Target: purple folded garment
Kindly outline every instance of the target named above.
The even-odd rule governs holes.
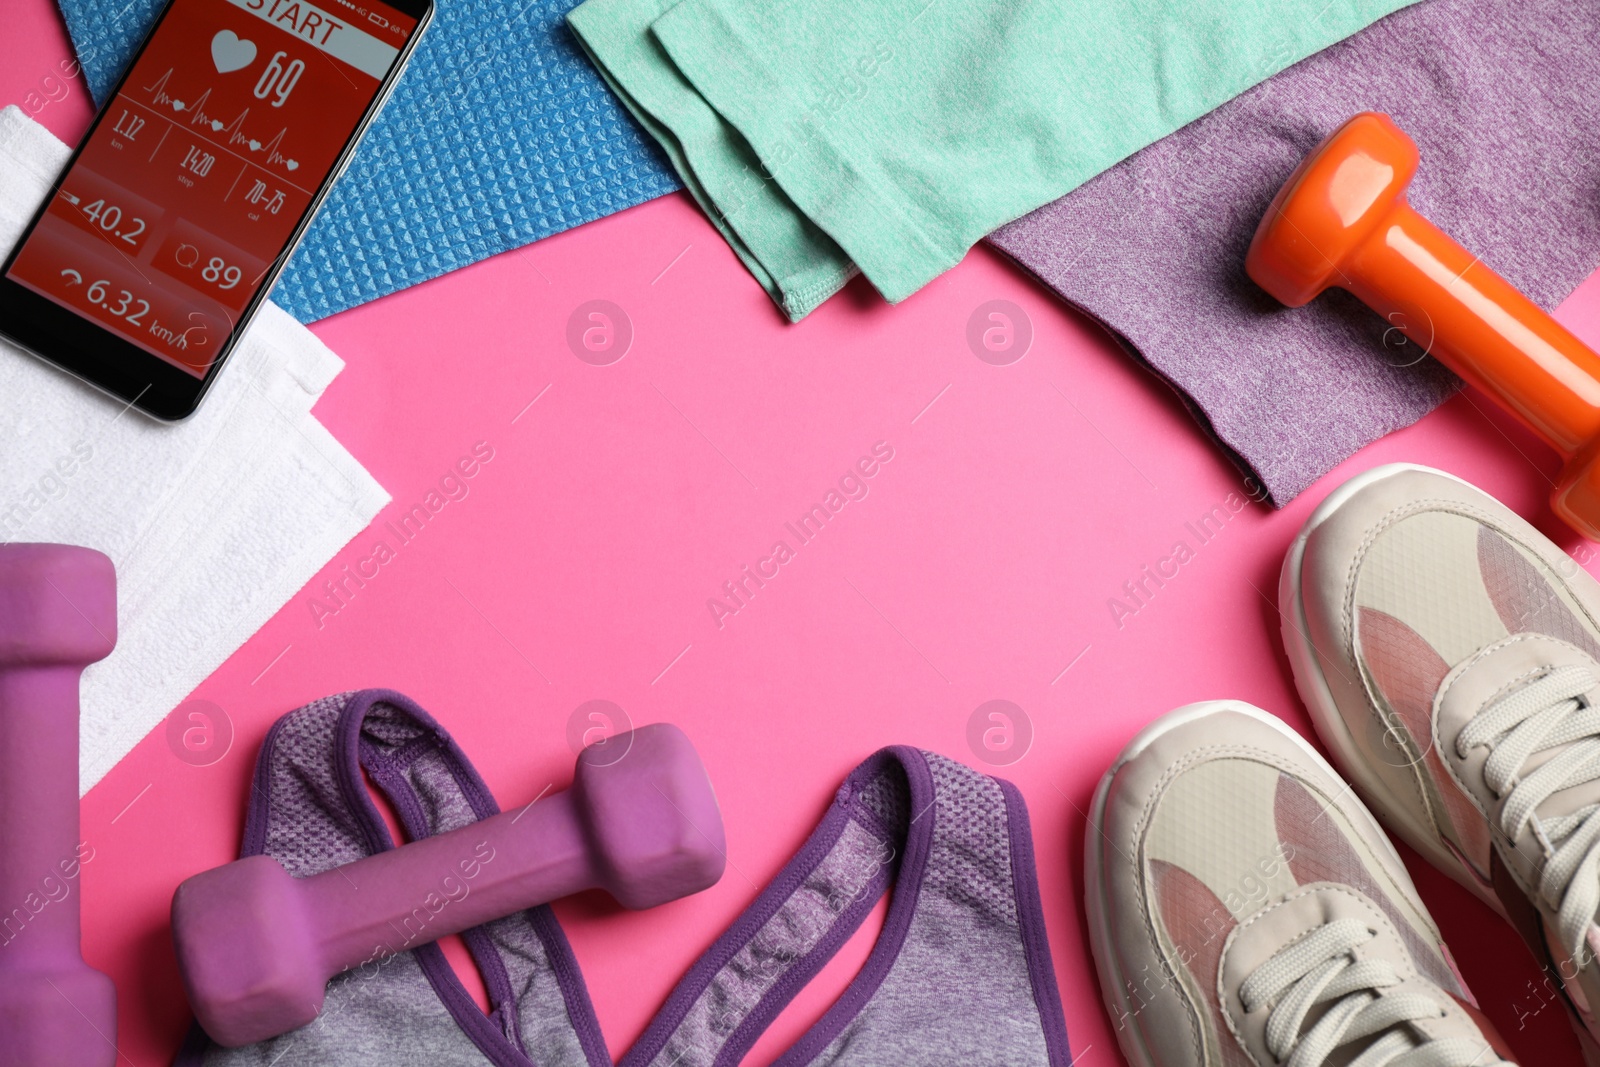
[[[1387,112],[1420,146],[1423,161],[1410,193],[1416,208],[1545,308],[1561,302],[1600,261],[1600,7],[1591,0],[1431,0],[1390,15],[1352,38],[1303,61],[1132,157],[1066,196],[1000,229],[988,239],[1070,302],[1102,322],[1136,355],[1180,390],[1225,449],[1254,471],[1279,507],[1368,442],[1417,420],[1457,389],[1459,381],[1347,293],[1331,290],[1303,309],[1284,309],[1247,279],[1242,262],[1251,237],[1272,196],[1303,156],[1347,118],[1366,109]]]

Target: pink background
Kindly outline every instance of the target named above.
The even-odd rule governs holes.
[[[1207,698],[1242,697],[1309,731],[1278,642],[1274,586],[1283,551],[1315,503],[1343,478],[1382,461],[1413,460],[1459,473],[1522,511],[1569,548],[1579,546],[1543,503],[1556,457],[1474,396],[1459,396],[1417,426],[1373,445],[1280,513],[1254,504],[1240,513],[1137,615],[1116,626],[1106,601],[1242,482],[1165,386],[1131,364],[1095,328],[984,248],[899,307],[888,308],[860,281],[798,326],[787,325],[687,198],[678,194],[316,324],[315,331],[348,362],[316,414],[395,497],[378,526],[414,504],[480,440],[495,458],[346,605],[319,625],[308,602],[322,581],[366,556],[376,533],[364,534],[193,694],[222,706],[237,730],[231,751],[211,767],[185,765],[157,729],[84,799],[83,832],[97,856],[83,871],[84,955],[119,983],[119,1050],[137,1067],[167,1064],[189,1022],[169,940],[167,907],[177,881],[236,856],[251,767],[259,740],[279,715],[328,692],[383,685],[409,693],[453,731],[505,807],[569,780],[568,715],[590,698],[616,701],[639,723],[670,719],[694,737],[714,778],[727,822],[730,870],[713,890],[648,913],[623,913],[597,893],[558,903],[614,1056],[633,1042],[679,976],[801,844],[848,770],[880,745],[909,742],[977,764],[965,736],[973,709],[997,697],[1020,704],[1036,731],[1031,751],[1000,773],[1022,787],[1033,816],[1044,908],[1077,1062],[1122,1062],[1094,980],[1079,897],[1086,808],[1101,771],[1141,725],[1174,706]],[[1579,1064],[1576,1044],[1512,930],[1444,878],[1416,862],[1412,868],[1469,981],[1524,1063]],[[46,80],[70,49],[51,0],[10,0],[0,50],[0,103],[18,103],[68,142],[83,134],[93,110],[81,81],[50,100]],[[879,440],[892,445],[895,459],[738,614],[717,627],[706,604]],[[605,368],[580,362],[564,341],[569,314],[596,297],[621,305],[636,332],[627,356]],[[1019,304],[1036,328],[1030,352],[1010,367],[981,363],[964,340],[968,316],[992,298]],[[866,954],[874,921],[785,1015],[747,1061],[769,1063],[824,1009]],[[1562,319],[1600,345],[1600,282],[1593,278],[1561,308]]]

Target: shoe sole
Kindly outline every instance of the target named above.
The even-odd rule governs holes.
[[[1498,897],[1440,840],[1436,828],[1419,826],[1381,781],[1370,773],[1328,686],[1307,630],[1301,581],[1305,550],[1311,533],[1357,492],[1388,477],[1407,472],[1421,472],[1444,477],[1480,493],[1484,491],[1454,474],[1418,464],[1398,463],[1376,467],[1345,482],[1318,505],[1289,549],[1279,578],[1279,605],[1281,638],[1292,668],[1296,688],[1320,736],[1350,780],[1386,826],[1432,864],[1482,901],[1507,922],[1511,921]],[[1600,1042],[1570,1007],[1567,1014],[1579,1041],[1587,1067],[1600,1067]]]
[[[1231,711],[1259,721],[1293,741],[1310,763],[1338,782],[1346,779],[1300,734],[1277,717],[1244,701],[1215,700],[1185,705],[1166,714],[1144,728],[1103,775],[1092,802],[1085,844],[1085,901],[1091,946],[1103,1001],[1113,1020],[1128,1014],[1122,992],[1125,986],[1120,960],[1114,950],[1106,902],[1104,846],[1109,843],[1103,824],[1110,788],[1117,772],[1158,738],[1173,729],[1223,711]],[[1384,830],[1365,805],[1353,795],[1349,798],[1357,817],[1365,820],[1393,863],[1400,881],[1416,893],[1404,864]],[[1124,1055],[1132,1067],[1160,1067],[1145,1046],[1136,1025],[1130,1025],[1117,1036]]]

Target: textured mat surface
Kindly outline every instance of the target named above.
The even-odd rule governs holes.
[[[675,190],[680,186],[661,152],[621,109],[584,56],[562,20],[576,0],[437,0],[437,12],[390,101],[376,121],[274,290],[272,299],[302,321],[314,320]],[[59,0],[92,93],[102,102],[159,11],[164,0]]]

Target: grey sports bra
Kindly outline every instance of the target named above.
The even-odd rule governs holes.
[[[882,930],[863,967],[830,1009],[776,1062],[775,1067],[969,1067],[1069,1067],[1071,1057],[1041,912],[1026,808],[1016,788],[933,753],[901,746],[879,750],[851,773],[803,848],[683,979],[620,1067],[734,1067],[768,1025],[853,933],[887,890],[894,889]],[[249,1048],[224,1050],[195,1028],[173,1067],[353,1067],[364,1063],[395,1067],[613,1067],[575,960],[549,908],[539,907],[471,930],[462,936],[484,979],[491,1011],[481,1012],[436,945],[427,944],[333,979],[321,1018],[305,1028]],[[429,715],[398,692],[370,690],[323,699],[284,716],[271,730],[258,758],[241,855],[269,853],[300,877],[394,846],[363,781],[363,770],[389,801],[408,836],[442,832],[497,812],[497,805],[459,748]]]

